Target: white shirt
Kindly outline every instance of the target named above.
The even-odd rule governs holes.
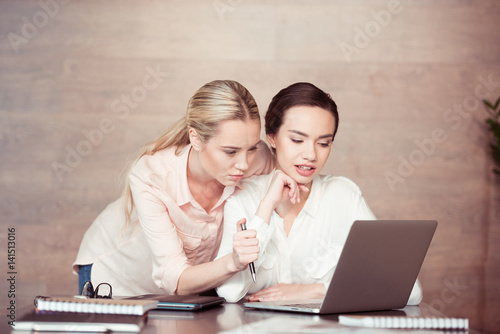
[[[376,218],[366,203],[358,186],[346,177],[318,175],[313,181],[309,196],[303,208],[295,220],[287,238],[284,230],[283,219],[274,211],[268,224],[255,215],[258,205],[266,193],[274,173],[271,174],[251,177],[242,183],[242,190],[235,193],[227,202],[225,208],[224,231],[217,258],[232,252],[233,236],[236,231],[236,222],[243,217],[247,219],[247,229],[256,229],[260,249],[259,258],[255,263],[257,283],[253,283],[250,273],[246,270],[240,272],[217,288],[217,292],[229,302],[236,302],[246,295],[280,283],[309,284],[322,283],[327,286],[332,276],[352,223],[356,220],[372,220]],[[421,295],[420,286],[416,284],[416,296],[411,296],[412,302],[420,303]]]

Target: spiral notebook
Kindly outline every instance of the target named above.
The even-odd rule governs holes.
[[[131,332],[136,333],[141,331],[145,324],[147,316],[143,315],[105,314],[80,313],[68,312],[56,312],[34,310],[18,318],[12,328],[18,331],[32,331],[67,332],[118,332]]]
[[[53,297],[37,296],[35,299],[35,303],[37,310],[42,311],[70,312],[83,313],[110,314],[135,315],[142,315],[148,311],[156,308],[158,304],[158,300],[148,299],[133,300],[117,299],[89,298],[65,297]]]
[[[393,316],[368,316],[346,315],[339,315],[339,323],[344,325],[360,327],[381,328],[419,329],[443,329],[466,330],[468,329],[468,319],[464,318],[431,317],[415,317]]]

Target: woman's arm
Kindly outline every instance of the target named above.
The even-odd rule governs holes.
[[[255,236],[255,231],[240,231],[234,235],[234,246],[231,241],[234,252],[215,261],[196,265],[192,265],[187,257],[176,229],[172,222],[168,212],[165,207],[176,207],[176,203],[167,203],[174,201],[164,193],[159,194],[157,189],[147,183],[139,176],[132,173],[129,178],[137,214],[153,256],[153,279],[157,285],[169,294],[196,294],[214,288],[237,272],[242,269],[250,262],[256,259],[258,252],[257,240]],[[238,228],[235,223],[234,230]]]
[[[202,292],[216,287],[220,285],[235,274],[247,267],[248,263],[255,261],[259,251],[258,246],[258,241],[255,230],[251,230],[244,232],[241,231],[241,220],[234,224],[234,219],[231,226],[225,226],[225,230],[233,231],[225,234],[232,238],[223,239],[223,244],[232,246],[231,252],[219,258],[211,262],[187,268],[181,274],[177,288],[177,294],[190,294]],[[261,141],[258,145],[258,154],[252,165],[247,172],[245,177],[270,173],[274,167],[274,158],[269,148],[265,142]],[[233,241],[230,244],[229,240]]]
[[[265,254],[265,250],[270,241],[275,230],[274,226],[270,226],[259,218],[255,216],[247,225],[249,229],[243,232],[250,234],[241,234],[242,238],[250,238],[246,240],[255,240],[258,245],[257,249],[251,249],[252,253],[245,260],[240,262],[247,263],[254,262],[256,271],[257,283],[253,282],[247,265],[239,271],[235,273],[228,279],[216,288],[219,295],[225,298],[229,302],[237,302],[245,296],[251,288],[267,286],[272,279],[274,268],[263,268],[262,263],[268,260],[268,256]],[[234,254],[234,250],[230,248],[231,237],[235,230],[230,227],[233,220],[233,215],[229,213],[228,206],[226,205],[224,233],[218,255],[217,260],[229,255]],[[241,210],[238,216],[241,217]]]
[[[214,260],[214,261],[190,267],[184,270],[180,276],[177,288],[177,294],[195,294],[217,287],[237,273],[245,269],[249,263],[256,260],[259,250],[258,241],[255,230],[242,231],[241,226],[246,220],[241,218],[236,224],[237,231],[234,235],[232,245],[232,252]]]
[[[147,181],[146,177],[132,171],[129,177],[132,194],[138,218],[152,255],[152,278],[156,285],[168,294],[175,294],[178,280],[181,273],[191,265],[184,250],[182,242],[177,233],[177,230],[172,221],[167,208],[176,205],[175,201],[171,198],[166,193],[162,193]]]
[[[218,294],[224,297],[231,302],[236,302],[245,296],[250,289],[269,286],[272,282],[277,267],[264,268],[260,265],[269,260],[265,251],[275,232],[275,227],[271,222],[271,217],[277,204],[282,201],[289,200],[294,203],[300,199],[300,190],[305,191],[309,190],[304,186],[300,186],[292,179],[288,175],[278,170],[273,173],[272,178],[269,185],[266,177],[255,182],[265,182],[267,188],[263,197],[261,190],[264,185],[259,183],[253,187],[246,186],[242,192],[235,196],[229,199],[225,206],[224,232],[218,256],[219,259],[232,251],[228,246],[233,235],[236,231],[233,227],[233,222],[242,217],[249,217],[248,230],[256,230],[260,249],[258,255],[258,259],[254,261],[257,277],[257,284],[255,286],[248,272],[240,272],[235,274],[224,283],[220,285],[217,289]]]
[[[236,273],[221,285],[216,288],[219,295],[224,297],[229,302],[236,302],[245,296],[250,288],[254,289],[258,286],[262,287],[272,279],[272,273],[261,267],[262,262],[266,260],[265,251],[271,239],[275,232],[275,228],[274,224],[270,224],[255,215],[255,211],[263,195],[264,186],[267,190],[268,181],[271,176],[263,176],[245,184],[242,191],[235,195],[229,198],[225,205],[224,214],[224,226],[222,239],[216,261],[233,252],[233,239],[236,239],[236,234],[239,230],[235,222],[243,217],[248,219],[246,224],[248,229],[245,234],[241,234],[242,237],[254,239],[258,244],[258,251],[253,254],[257,277],[257,286],[253,281],[246,265],[242,271]]]
[[[297,299],[314,299],[323,298],[326,291],[325,282],[317,282],[319,283],[307,284],[285,284],[281,283],[261,290],[247,297],[248,301],[271,301]],[[349,216],[353,217],[353,220],[360,219],[375,219],[375,217],[364,200],[358,187],[356,187],[350,202]],[[284,183],[287,179],[283,178],[284,182],[282,188],[286,189],[288,185]],[[271,194],[272,185],[271,185],[266,196]],[[282,199],[289,195],[284,191]],[[261,202],[259,209],[263,208],[265,204]],[[304,245],[304,247],[313,247],[313,245]],[[319,221],[327,221],[327,219],[319,219]],[[326,198],[330,198],[332,196],[323,196]],[[278,192],[274,192],[274,194],[279,194]],[[279,200],[279,197],[274,197],[278,200]],[[282,176],[279,174],[278,178]]]
[[[145,191],[136,202],[139,218],[153,255],[153,278],[159,287],[163,288],[168,294],[196,294],[214,288],[229,278],[235,273],[245,268],[249,262],[255,261],[259,250],[255,231],[240,231],[234,235],[233,252],[217,260],[197,265],[191,265],[184,251],[182,244],[177,235],[176,230],[163,206],[155,202],[155,197]],[[237,226],[241,225],[241,220]]]
[[[300,191],[310,191],[305,185],[299,185],[289,176],[280,170],[275,171],[267,192],[260,202],[255,214],[255,216],[259,217],[269,224],[271,216],[276,207],[281,201],[289,199],[292,204],[294,204],[298,201],[300,201]]]

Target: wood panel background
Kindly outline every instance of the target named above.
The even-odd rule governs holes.
[[[500,206],[499,179],[493,175],[489,148],[490,138],[484,123],[486,113],[480,99],[496,100],[500,95],[500,2],[494,0],[476,1],[463,0],[411,1],[384,0],[364,1],[278,1],[246,0],[182,1],[123,1],[1,0],[0,9],[0,194],[2,270],[0,305],[4,315],[10,303],[7,258],[8,227],[15,228],[16,305],[27,305],[38,294],[76,293],[77,279],[70,270],[84,232],[103,208],[120,194],[123,169],[143,144],[155,138],[170,123],[183,115],[189,97],[203,84],[214,79],[232,79],[241,82],[254,94],[263,115],[272,96],[280,89],[296,81],[310,81],[330,93],[339,105],[341,123],[326,172],[344,175],[354,180],[362,189],[369,204],[379,218],[436,219],[440,224],[420,275],[425,295],[422,306],[438,314],[469,317],[474,329],[500,333]]]

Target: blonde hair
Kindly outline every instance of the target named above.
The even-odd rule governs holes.
[[[142,147],[137,158],[131,166],[129,170],[135,165],[140,158],[146,155],[152,155],[161,150],[173,147],[176,147],[175,155],[179,155],[184,147],[190,144],[189,133],[190,128],[195,129],[201,141],[205,142],[217,134],[219,123],[230,120],[238,120],[245,121],[258,119],[260,122],[260,116],[258,108],[254,98],[246,88],[237,82],[229,80],[215,80],[204,85],[192,96],[188,103],[186,115],[175,123],[169,128],[156,140]],[[122,196],[124,203],[125,214],[126,220],[124,228],[130,225],[131,221],[131,215],[134,208],[134,203],[127,174],[125,180],[125,184]]]

